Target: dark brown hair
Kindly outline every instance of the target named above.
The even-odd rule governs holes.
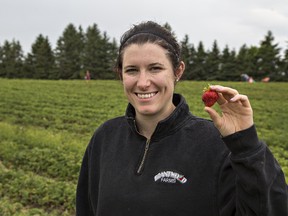
[[[180,63],[181,48],[173,34],[173,33],[164,27],[152,21],[146,21],[148,22],[143,22],[137,25],[135,25],[129,30],[123,34],[120,40],[120,45],[117,58],[115,67],[115,71],[119,74],[120,78],[122,78],[123,53],[126,47],[132,44],[138,44],[153,43],[158,45],[167,50],[168,57],[169,57],[173,67],[175,73]]]

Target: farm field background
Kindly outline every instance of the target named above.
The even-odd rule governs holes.
[[[88,83],[82,80],[69,81],[17,80],[0,79],[0,216],[6,216],[15,215],[19,216],[42,215],[75,215],[75,193],[78,174],[85,149],[94,131],[100,124],[109,119],[124,114],[127,104],[120,81],[92,80]],[[265,140],[283,169],[288,181],[288,143],[287,139],[288,123],[288,83],[255,83],[251,84],[242,82],[214,82],[211,84],[221,84],[238,89],[240,93],[248,95],[254,110],[254,120],[260,139]],[[177,84],[176,91],[184,95],[193,114],[205,118],[210,118],[204,111],[201,99],[202,89],[208,82],[183,81]]]

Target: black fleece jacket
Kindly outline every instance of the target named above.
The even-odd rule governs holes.
[[[137,131],[134,108],[129,104],[125,116],[116,118],[106,122],[96,130],[86,150],[83,160],[77,188],[76,209],[78,216],[164,216],[176,215],[187,216],[250,216],[254,215],[269,216],[288,216],[287,188],[283,172],[266,145],[258,140],[257,134],[254,126],[246,130],[221,138],[218,130],[214,127],[213,122],[193,116],[190,112],[187,104],[182,96],[175,94],[173,100],[176,108],[170,116],[158,124],[150,140],[140,135]]]

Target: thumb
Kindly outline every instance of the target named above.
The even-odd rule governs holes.
[[[206,106],[204,109],[209,115],[211,119],[214,123],[217,128],[219,128],[221,124],[221,118],[219,114],[213,109],[209,107]]]

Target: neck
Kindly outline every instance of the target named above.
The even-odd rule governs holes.
[[[174,104],[166,113],[162,115],[156,114],[158,115],[146,115],[136,114],[136,121],[139,133],[144,136],[148,139],[150,139],[156,128],[158,123],[162,120],[166,118],[174,111],[175,107]]]
[[[150,139],[157,126],[158,122],[157,120],[148,118],[144,118],[144,119],[140,117],[141,118],[137,118],[136,116],[136,121],[139,133],[144,136],[148,139]]]

